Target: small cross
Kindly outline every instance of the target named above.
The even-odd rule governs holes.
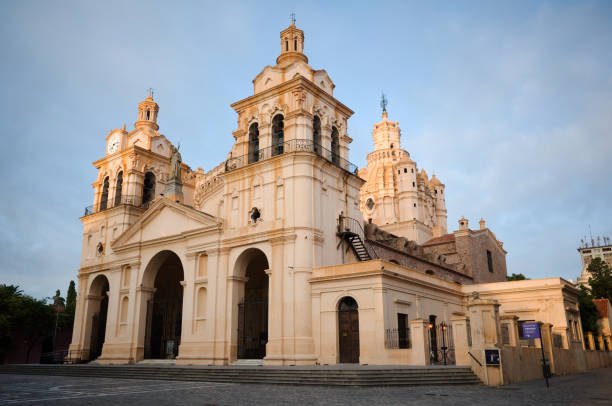
[[[380,104],[384,112],[385,110],[386,112],[386,107],[388,103],[388,100],[384,94],[383,92],[381,96],[381,100]]]
[[[296,25],[295,24],[296,20],[295,15],[295,13],[291,13],[290,16],[292,24]]]
[[[149,89],[148,87],[148,92],[151,96],[152,98],[154,94],[154,89],[150,87]]]

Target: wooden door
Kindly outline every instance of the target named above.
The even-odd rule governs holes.
[[[339,343],[340,363],[359,363],[359,329],[358,310],[341,311],[339,313]]]

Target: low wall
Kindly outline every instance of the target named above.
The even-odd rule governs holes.
[[[507,346],[500,350],[502,360],[504,384],[508,384],[537,379],[543,379],[543,375],[541,362],[542,354],[540,348],[514,347]],[[553,359],[549,360],[554,375],[564,375],[584,372],[589,370],[612,366],[612,352],[594,351],[584,351],[581,349],[562,349],[552,348]]]

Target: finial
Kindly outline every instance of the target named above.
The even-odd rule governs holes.
[[[295,15],[295,13],[291,13],[290,15],[291,25],[295,25],[296,20]]]
[[[384,113],[385,111],[386,113],[386,107],[388,103],[388,99],[386,98],[385,94],[381,92],[381,100],[380,105]]]
[[[151,87],[147,89],[148,95],[148,97],[149,95],[152,99],[154,94],[154,89]]]

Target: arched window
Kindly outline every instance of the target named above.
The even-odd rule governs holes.
[[[145,175],[143,188],[142,203],[144,205],[148,204],[149,202],[153,200],[155,192],[155,175],[151,172],[147,172]]]
[[[107,209],[108,205],[109,182],[109,177],[108,176],[104,178],[102,191],[101,195],[100,206],[100,210],[104,210]]]
[[[336,127],[332,127],[331,142],[332,162],[337,165],[338,165],[340,161],[339,140],[339,136],[338,131]]]
[[[273,117],[272,124],[272,156],[278,155],[284,152],[283,148],[284,140],[284,119],[283,115],[279,114]]]
[[[297,41],[298,40],[294,39],[294,50],[297,51]]]
[[[123,173],[124,172],[120,171],[117,176],[116,185],[115,195],[114,204],[115,206],[121,204],[122,192]]]
[[[285,50],[288,51],[288,40],[285,40]]]
[[[147,110],[146,116],[147,120],[150,120],[150,110]]]
[[[248,156],[248,164],[258,162],[259,158],[259,136],[258,123],[253,123],[249,128],[249,133]]]
[[[314,152],[318,154],[322,153],[321,152],[321,122],[319,117],[318,116],[314,116],[313,123],[313,140]]]

